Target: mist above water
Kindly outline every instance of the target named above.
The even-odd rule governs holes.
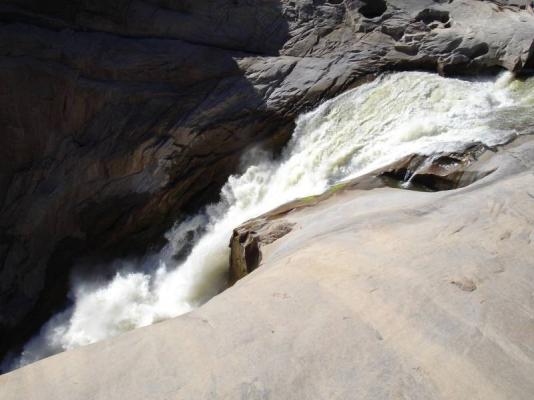
[[[228,245],[232,230],[241,223],[293,199],[320,193],[336,182],[363,174],[413,153],[434,154],[446,151],[460,151],[470,144],[478,142],[493,146],[503,143],[523,132],[516,122],[534,101],[525,88],[533,85],[530,81],[518,82],[508,72],[493,80],[471,81],[445,78],[427,73],[407,72],[388,75],[350,91],[299,117],[291,140],[278,160],[260,157],[240,175],[230,177],[221,192],[221,200],[190,219],[183,221],[167,234],[169,243],[154,261],[142,266],[125,262],[123,267],[110,282],[75,282],[71,292],[73,304],[70,309],[52,318],[43,328],[40,334],[28,343],[14,368],[58,352],[99,341],[133,329],[183,314],[201,305],[226,287],[229,253]],[[178,262],[175,254],[187,254]]]

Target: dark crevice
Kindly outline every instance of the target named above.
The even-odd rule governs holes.
[[[425,9],[416,16],[415,20],[419,22],[423,22],[426,26],[436,22],[444,24],[449,23],[450,19],[450,16],[448,11],[439,10],[435,9]]]
[[[364,17],[370,19],[379,17],[383,15],[387,10],[387,5],[385,1],[381,0],[367,0],[366,4],[358,10]]]
[[[534,42],[530,47],[529,49],[528,56],[525,62],[524,68],[523,69],[532,72],[530,71],[534,70]]]
[[[470,55],[473,59],[484,55],[488,53],[489,51],[489,47],[487,43],[480,43],[471,48],[471,53]]]

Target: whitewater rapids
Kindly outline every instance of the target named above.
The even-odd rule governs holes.
[[[183,314],[202,304],[225,288],[229,255],[228,243],[233,228],[246,220],[291,200],[320,193],[336,182],[363,174],[413,153],[430,155],[443,152],[458,151],[475,142],[493,146],[504,143],[523,133],[520,116],[528,112],[534,103],[530,81],[519,81],[507,72],[496,79],[478,80],[449,79],[428,73],[407,72],[387,75],[344,94],[299,117],[291,140],[278,161],[255,153],[255,164],[248,167],[242,175],[230,177],[222,190],[220,202],[178,225],[168,234],[169,244],[152,264],[141,266],[126,262],[123,269],[110,281],[102,283],[88,282],[75,283],[71,293],[73,305],[70,309],[52,318],[43,328],[40,334],[27,344],[20,358],[13,367],[18,367],[55,353],[102,340],[129,330]],[[186,258],[178,261],[172,256],[185,250]]]

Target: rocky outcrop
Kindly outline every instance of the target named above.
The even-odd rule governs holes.
[[[295,224],[287,218],[290,213],[310,207],[315,207],[326,201],[330,201],[332,196],[347,191],[380,189],[386,187],[427,192],[451,190],[467,186],[494,172],[494,169],[485,169],[483,160],[487,159],[496,148],[491,149],[479,144],[475,144],[457,153],[441,153],[430,156],[416,154],[410,155],[391,164],[363,176],[336,184],[322,194],[294,200],[262,215],[248,221],[235,228],[230,240],[229,285],[233,284],[258,268],[263,258],[264,247],[283,237],[291,231]]]
[[[423,68],[447,73],[477,71],[501,67],[516,71],[532,66],[534,17],[513,2],[458,0],[451,2],[391,0],[377,2],[354,0],[241,1],[225,0],[153,0],[42,2],[7,0],[0,5],[0,117],[3,129],[0,150],[0,353],[28,338],[66,299],[68,272],[75,263],[94,265],[112,257],[126,257],[160,245],[161,235],[176,219],[211,200],[228,175],[236,171],[239,157],[248,146],[259,143],[276,150],[286,140],[298,113],[376,73],[390,69]]]
[[[281,238],[263,246],[261,267],[198,309],[186,315],[128,333],[106,341],[54,356],[0,377],[2,400],[169,399],[388,399],[397,398],[463,400],[511,399],[530,400],[534,391],[534,257],[534,173],[534,141],[528,136],[495,153],[487,152],[465,169],[485,177],[456,190],[427,192],[386,187],[341,189],[313,206],[296,208],[262,224],[248,226],[258,235],[285,220],[293,229]]]
[[[476,162],[488,151],[497,151],[478,144],[475,144],[461,152],[457,153],[441,153],[431,156],[417,154],[406,157],[376,172],[376,177],[381,179],[383,184],[406,189],[432,191],[451,190],[466,186],[482,178],[493,171],[481,171],[472,169],[472,164]],[[361,180],[357,179],[356,184]]]
[[[261,217],[244,224],[234,230],[230,243],[231,252],[230,259],[229,284],[232,285],[252,271],[259,267],[262,257],[261,246],[270,244],[284,236],[291,231],[293,224],[285,222],[280,222],[273,224],[268,222],[268,217]]]

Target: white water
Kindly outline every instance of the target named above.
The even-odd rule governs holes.
[[[109,282],[98,284],[79,283],[72,289],[73,308],[52,319],[42,330],[41,334],[28,343],[18,363],[22,365],[54,353],[99,341],[126,331],[185,313],[200,305],[224,288],[229,258],[228,244],[232,229],[242,222],[295,198],[321,193],[335,182],[365,173],[412,153],[434,154],[439,152],[460,150],[470,143],[480,142],[493,146],[508,140],[520,132],[496,120],[501,113],[519,106],[518,85],[508,73],[493,81],[469,81],[444,78],[426,73],[410,72],[389,75],[344,94],[300,117],[292,138],[279,161],[266,160],[249,167],[241,176],[231,176],[222,190],[220,203],[209,207],[205,212],[179,225],[168,234],[170,242],[154,265],[144,266],[144,272],[135,272],[135,265],[119,273]],[[194,247],[184,262],[173,261],[172,255],[191,242]]]

